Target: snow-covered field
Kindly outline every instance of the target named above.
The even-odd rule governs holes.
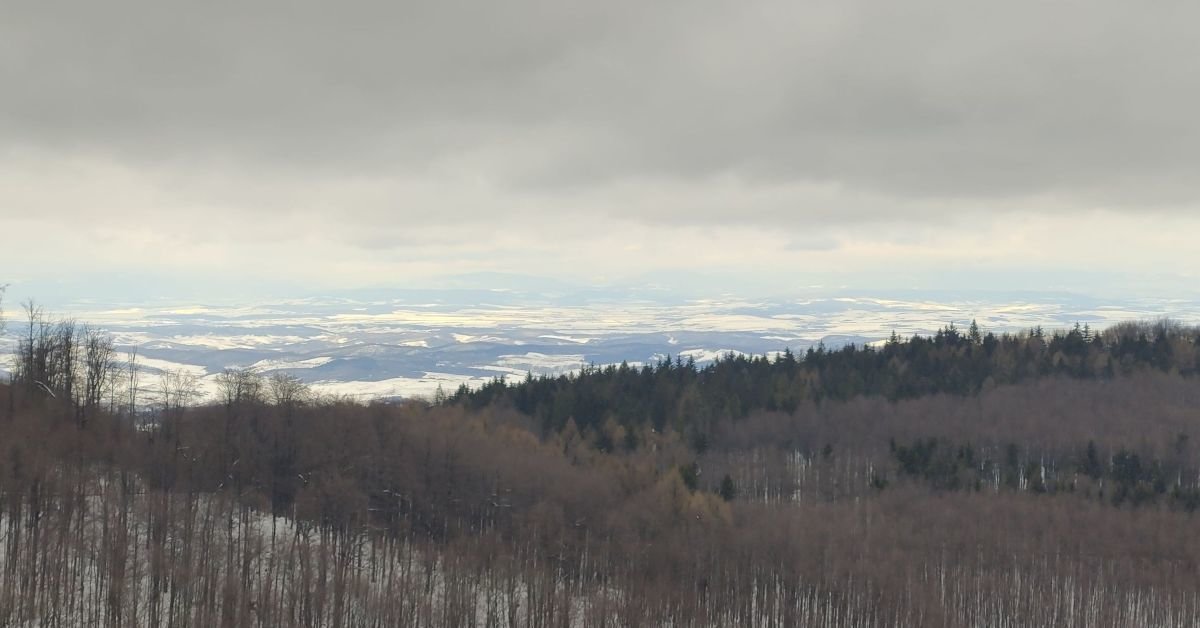
[[[227,367],[249,367],[265,373],[286,372],[314,385],[318,391],[365,398],[427,396],[499,377],[570,373],[586,365],[617,363],[643,364],[677,356],[703,363],[729,353],[770,355],[788,348],[798,353],[820,342],[832,347],[848,343],[878,343],[891,335],[929,334],[950,323],[965,327],[974,318],[985,330],[1010,331],[1033,327],[1064,328],[1079,322],[1100,328],[1122,320],[1169,317],[1192,323],[1200,322],[1200,302],[1185,300],[1101,301],[1076,295],[992,296],[935,299],[906,295],[838,295],[771,300],[735,298],[680,300],[633,298],[556,298],[543,295],[493,292],[465,295],[449,291],[441,295],[396,293],[394,298],[312,298],[250,304],[175,303],[155,305],[89,302],[53,308],[56,313],[106,328],[124,350],[137,347],[139,364],[150,376],[179,369],[197,377],[204,392],[213,390],[215,375]],[[8,337],[0,336],[0,369],[7,368],[20,313],[11,311]]]

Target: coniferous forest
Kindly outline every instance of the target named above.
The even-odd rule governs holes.
[[[1200,330],[1165,321],[1004,334],[949,326],[931,337],[894,337],[879,346],[819,347],[767,357],[730,355],[706,366],[670,359],[647,365],[593,366],[571,375],[503,381],[418,401],[367,404],[317,395],[293,377],[230,368],[219,376],[217,399],[197,404],[198,383],[185,373],[139,371],[136,357],[99,330],[46,314],[31,305],[6,328],[17,341],[10,382],[0,386],[0,625],[96,626],[1195,626],[1200,620]]]

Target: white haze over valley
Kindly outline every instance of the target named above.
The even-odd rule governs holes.
[[[197,377],[206,397],[214,392],[216,375],[226,368],[251,368],[265,374],[281,372],[296,376],[320,392],[364,399],[434,396],[439,388],[449,393],[461,385],[476,386],[497,377],[511,379],[572,373],[589,364],[649,364],[669,358],[704,364],[729,353],[774,355],[787,349],[799,353],[822,342],[827,347],[881,342],[891,335],[930,334],[951,323],[964,328],[973,320],[989,331],[1016,331],[1039,326],[1052,330],[1080,323],[1100,328],[1125,320],[1167,317],[1199,323],[1200,302],[1189,299],[1097,299],[1076,294],[984,292],[930,296],[930,292],[882,294],[811,293],[790,298],[754,299],[731,296],[707,299],[596,292],[544,294],[524,290],[401,290],[266,301],[254,305],[201,303],[177,301],[134,306],[95,300],[47,305],[47,313],[100,327],[112,334],[122,353],[136,347],[138,365],[148,377],[147,396],[152,397],[155,374],[181,369]],[[0,369],[8,369],[21,322],[20,307],[9,298],[7,334],[0,339]]]

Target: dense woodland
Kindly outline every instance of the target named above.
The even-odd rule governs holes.
[[[850,345],[832,350],[819,345],[798,356],[787,350],[773,358],[731,354],[703,368],[677,358],[638,368],[625,364],[586,368],[579,374],[527,379],[513,386],[500,378],[478,390],[460,388],[451,399],[477,409],[504,402],[537,419],[545,432],[561,431],[571,419],[583,430],[598,429],[611,420],[626,428],[645,425],[689,433],[702,450],[718,423],[739,420],[759,411],[793,413],[803,404],[877,397],[895,401],[940,394],[973,395],[993,388],[1053,376],[1090,379],[1108,379],[1150,369],[1190,376],[1200,372],[1197,332],[1166,320],[1150,324],[1128,323],[1097,334],[1085,325],[1049,334],[1039,327],[1022,334],[984,334],[973,321],[965,334],[952,324],[929,338],[914,336],[903,341],[894,334],[881,348]]]
[[[1099,332],[1088,329],[999,335],[949,327],[931,338],[893,338],[881,347],[821,348],[768,358],[733,356],[703,367],[671,360],[643,367],[593,367],[572,375],[493,384],[424,402],[363,404],[315,396],[297,379],[232,368],[219,376],[219,398],[197,405],[197,382],[185,373],[139,369],[135,352],[115,346],[104,332],[50,317],[31,305],[6,327],[17,343],[10,382],[0,388],[0,625],[257,626],[1191,626],[1200,624],[1200,442],[1200,332],[1171,322],[1129,323]]]

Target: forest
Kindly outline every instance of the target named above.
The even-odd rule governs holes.
[[[0,392],[0,626],[845,626],[1200,626],[1200,442],[1200,330],[1167,320],[1005,334],[948,326],[931,337],[893,337],[879,346],[819,347],[767,357],[731,355],[704,366],[669,358],[653,364],[591,366],[571,375],[504,380],[423,400],[368,403],[315,395],[295,377],[229,368],[218,377],[218,396],[200,403],[194,376],[138,368],[136,350],[118,346],[100,329],[47,315],[31,303],[6,326],[16,345],[9,379]]]

